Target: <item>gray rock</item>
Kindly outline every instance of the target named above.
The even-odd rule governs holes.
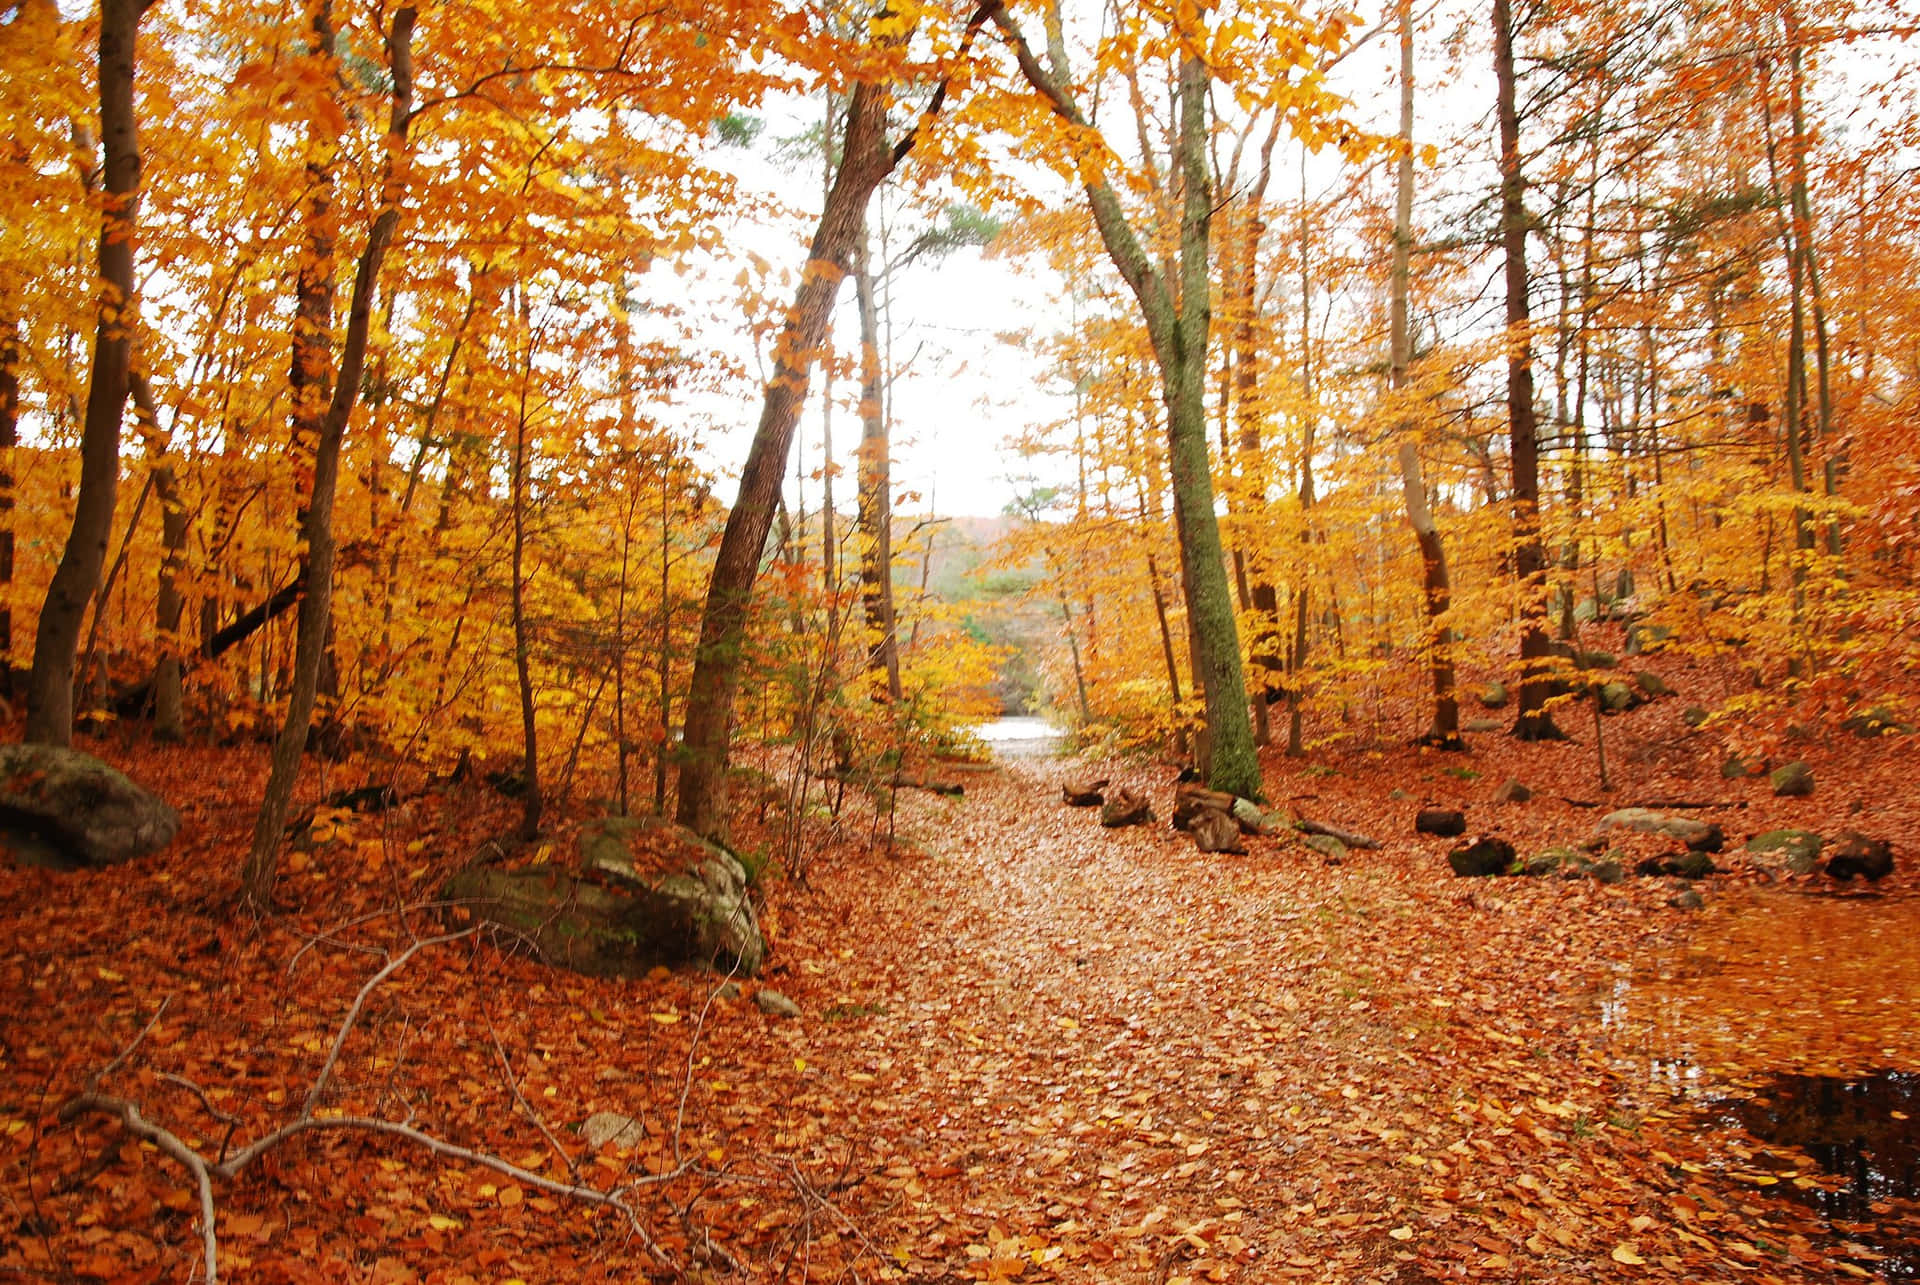
[[[1305,847],[1323,856],[1331,864],[1341,864],[1349,852],[1347,846],[1338,839],[1327,835],[1311,834],[1303,837],[1301,841]]]
[[[1504,725],[1499,719],[1485,718],[1473,718],[1463,721],[1462,730],[1466,732],[1480,734],[1497,733],[1503,730]]]
[[[1625,878],[1624,868],[1618,860],[1606,859],[1593,864],[1589,872],[1594,880],[1603,884],[1614,885],[1623,882]]]
[[[1818,863],[1824,840],[1819,834],[1807,830],[1781,829],[1762,833],[1749,839],[1746,847],[1755,864],[1778,873],[1801,875],[1811,873]]]
[[[1699,910],[1704,904],[1703,898],[1697,890],[1689,886],[1669,897],[1667,903],[1670,907],[1685,911]]]
[[[1814,778],[1810,768],[1805,762],[1796,760],[1776,769],[1769,778],[1773,793],[1776,797],[1803,797],[1813,795],[1815,787]]]
[[[178,830],[179,814],[162,801],[104,762],[73,749],[39,745],[0,746],[0,839],[13,848],[17,860],[64,869],[97,868],[118,864],[159,850],[171,842]]]
[[[1729,755],[1721,765],[1720,774],[1723,780],[1741,779],[1765,774],[1766,769],[1763,763],[1749,761],[1738,755]]]
[[[1702,706],[1688,706],[1682,713],[1682,722],[1690,728],[1700,728],[1707,722],[1711,715],[1709,710]]]
[[[590,1115],[581,1125],[580,1134],[591,1148],[597,1149],[610,1143],[616,1146],[629,1149],[639,1146],[645,1139],[645,1128],[636,1118],[615,1112],[603,1111]]]
[[[1508,778],[1497,788],[1492,797],[1492,801],[1496,804],[1524,803],[1531,799],[1533,793],[1529,787],[1515,778]]]
[[[1717,852],[1724,846],[1724,834],[1718,825],[1680,817],[1671,817],[1642,807],[1630,807],[1611,812],[1601,819],[1598,829],[1601,833],[1616,829],[1661,835],[1676,839],[1695,852]]]
[[[722,985],[714,992],[715,998],[725,1001],[737,1000],[742,996],[743,992],[739,982],[729,981]]]
[[[753,973],[763,964],[766,947],[748,897],[746,871],[729,853],[659,818],[618,818],[587,825],[579,841],[583,873],[548,864],[512,870],[477,865],[455,874],[442,891],[456,913],[508,926],[552,963],[591,975],[637,976],[660,964],[694,963]]]
[[[1673,694],[1671,687],[1660,675],[1651,671],[1637,671],[1633,677],[1634,683],[1646,697],[1655,699]]]
[[[764,961],[766,948],[748,892],[748,872],[733,855],[684,828],[655,817],[615,817],[601,819],[584,827],[578,844],[582,868],[645,892],[660,903],[664,928],[686,932],[692,947],[689,960],[700,963],[722,961],[752,975]],[[636,861],[636,849],[647,853],[645,864]],[[663,849],[670,854],[664,864],[658,858]]]
[[[1640,703],[1642,699],[1629,684],[1621,681],[1610,681],[1596,686],[1596,696],[1604,713],[1621,713],[1630,710]]]
[[[797,1018],[802,1015],[802,1011],[796,1002],[777,990],[763,987],[755,991],[754,1001],[762,1011],[772,1016],[783,1018]]]
[[[1488,684],[1478,695],[1479,702],[1485,709],[1501,709],[1506,707],[1510,699],[1507,687],[1502,683],[1497,681]]]
[[[1250,800],[1236,797],[1231,808],[1231,815],[1241,829],[1248,833],[1259,835],[1269,834],[1282,827],[1281,821]]]

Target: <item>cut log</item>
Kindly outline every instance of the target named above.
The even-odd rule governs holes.
[[[1152,821],[1154,816],[1150,803],[1146,799],[1134,794],[1124,787],[1115,790],[1101,808],[1100,820],[1103,827],[1114,828],[1143,824]]]
[[[819,779],[836,781],[868,788],[913,789],[945,796],[963,797],[966,789],[962,784],[897,776],[890,776],[836,769],[815,773]]]
[[[1066,781],[1061,784],[1062,797],[1067,806],[1078,807],[1098,806],[1104,802],[1103,791],[1109,783],[1109,778],[1098,778],[1087,782]]]
[[[1188,830],[1198,816],[1205,812],[1212,812],[1231,817],[1236,800],[1234,794],[1210,790],[1201,785],[1193,783],[1176,784],[1172,823],[1175,829]]]
[[[1194,814],[1188,828],[1200,852],[1241,854],[1246,850],[1240,840],[1240,827],[1228,813],[1209,809]]]
[[[1463,813],[1455,809],[1423,808],[1418,811],[1415,820],[1416,833],[1445,837],[1455,837],[1465,833],[1466,823]]]

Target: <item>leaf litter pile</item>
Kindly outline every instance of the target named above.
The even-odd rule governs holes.
[[[201,1196],[187,1167],[108,1113],[62,1110],[83,1092],[112,1096],[214,1166],[308,1112],[309,1127],[212,1182],[221,1279],[268,1281],[998,1280],[1051,1281],[1832,1280],[1873,1278],[1891,1258],[1788,1194],[1835,1181],[1701,1113],[1700,1100],[1760,1070],[1838,1060],[1849,1071],[1920,1067],[1913,995],[1872,967],[1814,1003],[1738,926],[1813,904],[1837,918],[1870,904],[1903,949],[1919,922],[1904,870],[1865,897],[1810,876],[1771,884],[1731,858],[1696,914],[1670,908],[1672,880],[1457,879],[1411,818],[1421,804],[1456,806],[1521,849],[1584,839],[1597,816],[1589,750],[1485,738],[1468,757],[1395,750],[1267,766],[1274,804],[1382,839],[1333,863],[1288,837],[1251,839],[1246,856],[1205,855],[1163,824],[1113,831],[1059,802],[1058,779],[1088,767],[1165,805],[1169,768],[1027,761],[968,778],[964,799],[901,795],[900,843],[889,852],[853,821],[812,850],[807,881],[763,880],[772,961],[759,979],[660,971],[638,980],[587,979],[553,969],[428,907],[443,878],[512,823],[508,805],[470,785],[420,793],[383,817],[329,818],[289,860],[284,917],[244,923],[231,910],[253,775],[242,752],[119,745],[102,750],[183,806],[183,837],[164,855],[95,875],[1,868],[0,1275],[52,1280],[181,1281],[201,1274]],[[1912,765],[1902,739],[1863,748],[1839,741],[1809,754],[1828,785],[1814,799],[1772,799],[1764,781],[1712,783],[1730,839],[1780,825],[1871,823],[1909,853],[1920,815],[1897,783]],[[1647,760],[1635,789],[1669,798],[1706,788],[1686,764]],[[1496,808],[1491,784],[1521,771],[1536,798]],[[798,1002],[799,1019],[762,1011],[763,986]]]

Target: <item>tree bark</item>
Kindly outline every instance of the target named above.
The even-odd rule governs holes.
[[[142,0],[102,0],[98,49],[98,67],[103,159],[103,212],[98,254],[100,300],[81,445],[81,475],[72,526],[39,616],[27,700],[26,741],[64,746],[71,743],[76,653],[85,610],[99,582],[111,530],[119,477],[119,445],[128,385],[134,313],[134,248],[141,166],[134,97],[138,24],[145,7]]]
[[[15,553],[14,452],[18,445],[19,369],[24,357],[18,319],[9,315],[5,322],[7,329],[0,337],[0,695],[11,696],[14,670],[12,611]]]
[[[525,600],[525,548],[526,544],[528,395],[533,376],[534,341],[527,281],[519,284],[521,338],[525,348],[510,468],[512,538],[510,564],[510,594],[515,670],[521,710],[523,753],[522,817],[518,836],[529,843],[539,835],[543,803],[541,787],[536,709],[530,666],[530,641]]]
[[[872,643],[869,655],[869,668],[884,672],[889,699],[898,703],[903,697],[899,661],[891,567],[890,429],[885,400],[877,300],[867,237],[858,246],[855,264],[855,280],[861,335],[862,394],[860,406],[862,437],[858,464],[859,525],[862,551],[861,577],[863,606]]]
[[[905,153],[889,146],[884,134],[890,93],[879,83],[856,84],[847,113],[842,162],[829,191],[802,277],[774,353],[773,374],[765,391],[762,412],[712,571],[687,699],[676,815],[678,822],[708,838],[722,837],[726,820],[726,771],[749,605],[811,369],[825,336],[835,299],[863,230],[868,199]]]
[[[1539,523],[1538,446],[1534,406],[1526,244],[1529,228],[1524,202],[1525,184],[1520,148],[1511,0],[1493,0],[1494,55],[1498,102],[1507,361],[1507,389],[1514,538],[1513,566],[1521,603],[1520,683],[1519,708],[1512,735],[1523,741],[1565,740],[1545,706],[1550,693],[1551,640],[1547,628],[1543,577],[1547,563]]]
[[[392,78],[391,105],[379,210],[357,265],[338,375],[321,416],[308,424],[314,433],[313,474],[299,528],[306,548],[302,574],[306,587],[298,609],[293,679],[285,720],[274,744],[270,773],[243,872],[243,899],[258,910],[269,906],[276,882],[278,850],[316,700],[329,623],[335,548],[332,514],[345,430],[358,401],[374,296],[386,251],[398,224],[402,161],[411,120],[413,79],[410,44],[418,12],[409,5],[396,10],[386,42]],[[333,248],[330,174],[310,205],[309,255],[324,248],[324,256],[303,261],[299,313],[295,328],[294,366],[306,383],[296,383],[295,429],[301,430],[303,408],[319,402],[308,391],[325,366],[300,372],[302,360],[325,362],[330,329],[303,332],[310,304],[316,317],[323,291],[330,311]],[[333,78],[330,0],[318,0],[313,21],[314,57],[326,59],[326,77]],[[311,139],[313,161],[330,170],[333,140]]]
[[[1210,320],[1210,225],[1212,200],[1206,124],[1209,72],[1196,51],[1203,33],[1187,30],[1180,35],[1189,48],[1180,61],[1176,94],[1178,121],[1172,167],[1180,176],[1181,201],[1176,280],[1154,263],[1126,217],[1117,194],[1091,162],[1097,150],[1085,148],[1081,178],[1094,220],[1109,256],[1138,303],[1158,364],[1168,419],[1169,468],[1182,564],[1194,634],[1202,654],[1195,659],[1203,680],[1209,748],[1208,786],[1250,798],[1264,797],[1252,731],[1231,592],[1213,500],[1204,396]],[[1092,128],[1063,81],[1064,41],[1050,31],[1051,72],[1042,66],[1002,3],[994,3],[990,15],[1009,40],[1025,78],[1059,116],[1081,130]]]
[[[158,576],[155,623],[161,651],[151,681],[154,704],[154,735],[161,740],[180,740],[184,734],[184,697],[180,629],[184,612],[184,597],[178,585],[185,563],[189,518],[159,425],[157,404],[145,373],[136,371],[131,378],[136,415],[147,441],[149,479],[161,506],[162,560]]]
[[[1408,521],[1416,536],[1422,564],[1428,664],[1433,703],[1432,720],[1417,742],[1452,752],[1465,749],[1459,730],[1450,630],[1444,620],[1450,605],[1450,581],[1444,546],[1428,504],[1427,491],[1413,425],[1403,419],[1397,457]],[[1410,382],[1411,342],[1409,308],[1414,180],[1413,130],[1415,97],[1413,24],[1410,0],[1402,0],[1399,11],[1401,84],[1399,136],[1402,151],[1398,161],[1390,286],[1389,390],[1403,396]]]

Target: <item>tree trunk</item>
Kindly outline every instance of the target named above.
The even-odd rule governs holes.
[[[1189,586],[1194,635],[1203,654],[1195,659],[1203,676],[1210,759],[1208,783],[1212,788],[1252,798],[1264,797],[1253,738],[1231,592],[1214,505],[1204,398],[1210,318],[1210,227],[1212,198],[1206,120],[1209,74],[1202,58],[1189,52],[1180,62],[1176,95],[1178,123],[1171,169],[1179,175],[1181,200],[1177,282],[1155,264],[1126,218],[1116,193],[1093,163],[1097,148],[1083,150],[1082,185],[1105,249],[1138,303],[1159,367],[1168,418],[1169,465],[1184,584]],[[1049,55],[1054,71],[1044,69],[1005,8],[996,6],[990,15],[1010,41],[1024,77],[1061,117],[1082,130],[1092,128],[1066,86],[1064,40],[1051,30]],[[1186,40],[1200,42],[1200,32],[1187,32]]]
[[[812,367],[822,343],[838,290],[863,231],[868,199],[905,152],[889,147],[884,134],[890,93],[879,83],[856,84],[848,110],[841,166],[828,193],[803,275],[775,350],[773,375],[766,389],[760,419],[712,571],[687,699],[676,820],[708,838],[721,837],[726,821],[726,769],[751,596]]]
[[[277,855],[317,694],[330,613],[335,546],[332,513],[344,435],[359,395],[374,296],[385,254],[398,223],[401,164],[411,118],[413,79],[410,47],[417,11],[410,6],[396,10],[386,42],[392,78],[391,107],[379,210],[357,265],[338,377],[317,423],[308,421],[315,434],[312,479],[299,529],[307,551],[302,572],[306,588],[298,610],[293,678],[285,720],[273,748],[271,769],[243,872],[243,897],[248,905],[263,909],[270,904],[277,876]],[[304,374],[324,376],[330,325],[317,331],[306,329],[310,316],[317,317],[323,292],[331,311],[333,244],[330,181],[319,184],[310,207],[308,260],[303,260],[294,349],[295,375],[302,375],[302,361],[322,363]],[[333,76],[330,0],[318,0],[313,21],[316,58],[324,59],[328,84]],[[313,386],[309,378],[295,385],[295,430],[301,430],[304,411],[319,400],[306,391]],[[333,138],[311,138],[311,164],[330,172]]]
[[[525,602],[525,549],[526,543],[528,396],[533,375],[534,343],[528,282],[519,284],[520,301],[519,312],[521,338],[525,348],[510,470],[512,538],[510,564],[510,599],[516,676],[521,712],[523,747],[522,815],[518,836],[529,843],[539,835],[543,801],[541,788],[536,709],[530,669],[530,641]]]
[[[147,438],[149,479],[161,506],[162,538],[162,561],[158,576],[155,623],[161,651],[151,682],[154,705],[154,733],[157,739],[177,741],[184,736],[183,666],[180,633],[185,601],[178,584],[184,568],[190,521],[159,425],[157,404],[145,373],[134,373],[131,382],[137,417]]]
[[[119,442],[128,386],[134,306],[134,247],[141,165],[134,98],[137,32],[144,6],[141,0],[102,0],[98,54],[104,189],[98,256],[101,295],[82,436],[80,482],[71,530],[39,616],[27,700],[26,741],[65,746],[71,742],[76,652],[85,610],[99,582],[111,529],[119,475]]]
[[[1430,509],[1413,425],[1403,420],[1397,456],[1407,517],[1416,539],[1422,562],[1428,665],[1433,701],[1432,720],[1417,742],[1453,752],[1465,749],[1459,730],[1450,630],[1444,620],[1450,605],[1450,582],[1444,546]],[[1413,137],[1414,119],[1414,45],[1410,0],[1402,0],[1399,11],[1401,88],[1399,134],[1402,151],[1398,161],[1390,288],[1389,388],[1394,395],[1404,395],[1410,381],[1411,343],[1409,309],[1414,179]]]
[[[1524,741],[1566,739],[1545,707],[1550,691],[1551,639],[1547,630],[1543,578],[1547,563],[1539,522],[1538,449],[1534,404],[1526,248],[1529,221],[1524,207],[1525,183],[1521,158],[1513,39],[1514,27],[1510,0],[1493,0],[1494,53],[1498,100],[1501,188],[1501,225],[1505,262],[1507,390],[1514,535],[1513,566],[1521,603],[1521,681],[1518,716],[1511,734]]]
[[[9,316],[5,322],[7,329],[0,337],[0,696],[11,696],[14,670],[12,612],[15,551],[15,507],[13,467],[15,451],[18,445],[19,367],[24,358],[18,320]]]
[[[863,237],[856,254],[855,279],[861,334],[862,393],[861,400],[862,439],[858,464],[859,517],[862,552],[862,597],[867,626],[874,641],[870,649],[869,668],[884,671],[889,699],[898,703],[903,697],[899,662],[891,567],[890,425],[885,402],[877,301],[867,238]]]

